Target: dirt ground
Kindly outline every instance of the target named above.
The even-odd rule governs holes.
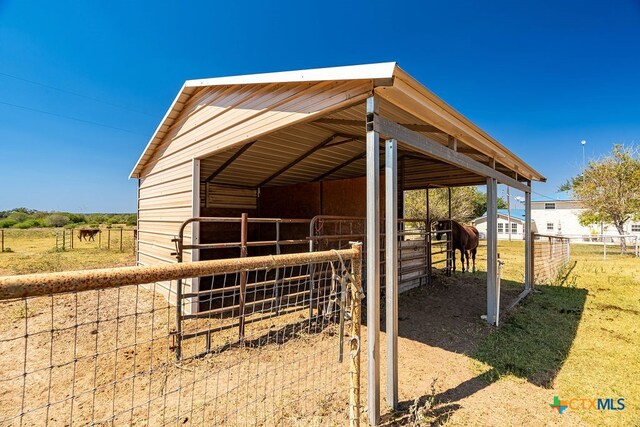
[[[348,419],[348,362],[337,363],[339,339],[335,325],[324,324],[316,333],[310,333],[304,324],[281,331],[273,324],[268,335],[261,334],[260,347],[232,348],[197,360],[176,364],[170,334],[174,329],[174,310],[160,297],[140,286],[109,290],[48,298],[36,298],[4,305],[0,321],[0,425],[19,425],[21,412],[25,413],[22,425],[162,425],[343,425]],[[545,409],[555,392],[522,379],[503,379],[492,383],[481,376],[491,367],[472,360],[471,356],[479,342],[493,330],[480,319],[486,303],[483,275],[469,275],[443,280],[440,284],[411,291],[400,296],[399,350],[400,412],[385,412],[383,420],[386,425],[404,425],[419,420],[419,425],[580,425],[580,421],[566,414],[560,419]],[[366,354],[362,354],[362,398],[366,409]],[[520,291],[513,287],[502,292],[502,303],[505,307]],[[203,349],[203,341],[186,342],[185,352],[197,353]],[[304,313],[287,314],[286,324],[304,318]],[[382,348],[383,392],[385,354]],[[23,376],[25,359],[27,375]],[[363,345],[366,330],[363,326]]]
[[[583,425],[580,419],[569,413],[561,416],[552,412],[548,406],[557,390],[542,387],[524,379],[509,377],[491,383],[482,375],[492,367],[472,359],[473,353],[481,341],[495,330],[479,318],[486,312],[486,281],[483,273],[465,274],[434,286],[417,289],[400,296],[399,301],[400,312],[399,331],[399,410],[396,414],[386,409],[383,418],[384,425],[411,425],[418,420],[417,425],[498,426],[518,426]],[[501,294],[501,308],[503,315],[505,309],[521,290],[518,286],[506,285]],[[384,412],[386,407],[384,395],[386,353],[381,345],[382,388],[381,405]],[[385,343],[385,333],[380,342]]]
[[[175,310],[144,287],[127,287],[122,289],[36,299],[0,303],[0,426],[6,426],[21,425],[225,425],[340,426],[348,421],[348,361],[336,363],[340,339],[335,326],[323,325],[310,333],[307,327],[296,326],[280,331],[280,321],[265,322],[269,334],[255,324],[247,330],[260,336],[260,346],[235,347],[192,361],[176,364],[171,333],[175,328]],[[540,370],[535,377],[499,376],[486,375],[494,369],[490,361],[478,361],[475,350],[499,331],[482,321],[486,305],[486,285],[484,273],[457,273],[452,279],[441,278],[438,284],[413,290],[399,297],[399,412],[387,411],[384,396],[385,379],[384,322],[381,343],[383,425],[515,426],[584,425],[584,420],[571,410],[560,415],[548,408],[555,395],[584,395],[582,382],[597,381],[592,396],[608,384],[589,375],[567,376],[584,365],[584,358],[597,358],[603,350],[574,353],[565,363],[572,367]],[[501,310],[520,292],[520,265],[508,263],[510,281],[503,281]],[[610,282],[622,287],[620,271],[606,265],[592,271],[595,278],[612,269]],[[366,423],[366,354],[362,354],[362,421]],[[296,324],[306,316],[306,311],[283,315],[282,322]],[[232,339],[236,330],[226,329],[215,336],[218,344]],[[572,347],[590,345],[590,337],[580,331]],[[615,314],[634,317],[633,305],[624,312],[606,313],[608,323],[616,320]],[[190,354],[203,350],[203,339],[186,343]],[[581,328],[591,325],[591,314],[583,315]],[[362,349],[366,348],[366,325],[362,325]],[[596,302],[602,304],[606,295],[600,290]],[[583,265],[593,269],[591,254]],[[592,323],[601,328],[600,315]],[[220,320],[215,324],[221,327],[229,320]]]
[[[292,324],[304,317],[300,312],[269,320],[265,328],[247,329],[246,346],[229,348],[202,358],[176,363],[170,333],[175,330],[174,311],[164,300],[143,287],[130,286],[119,289],[16,301],[2,304],[0,320],[0,426],[79,425],[274,425],[341,425],[348,410],[346,401],[333,398],[343,390],[348,393],[348,363],[336,364],[339,342],[336,326],[324,320],[309,331],[307,322],[281,329],[279,325]],[[204,340],[185,341],[184,353],[195,354],[204,350]],[[222,343],[229,334],[214,338],[214,347]],[[209,328],[217,319],[208,319]]]

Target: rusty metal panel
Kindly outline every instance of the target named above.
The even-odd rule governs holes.
[[[222,273],[290,266],[335,260],[337,254],[344,259],[351,259],[357,254],[353,248],[336,251],[316,252],[241,258],[170,264],[150,267],[140,266],[48,273],[30,274],[0,277],[0,300],[37,296],[49,295],[59,293],[103,289],[121,286],[152,283],[194,277],[199,277]]]

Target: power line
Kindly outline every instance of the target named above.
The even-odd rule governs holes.
[[[145,115],[151,117],[155,117],[148,113],[118,104],[103,100],[95,97],[64,89],[53,86],[43,83],[27,79],[6,73],[0,71],[0,75],[6,77],[14,79],[36,85],[68,94],[87,99],[110,106],[139,114]]]
[[[0,101],[0,104],[22,109],[39,113],[53,116],[75,121],[113,129],[141,136],[146,136],[137,132],[115,126],[110,125],[92,121],[70,116],[68,116],[56,113],[15,104],[2,101]]]

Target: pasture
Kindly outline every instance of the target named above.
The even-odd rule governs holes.
[[[640,259],[614,254],[604,261],[597,247],[572,245],[571,256],[576,265],[565,282],[538,286],[537,291],[511,312],[503,314],[501,328],[493,329],[480,320],[486,303],[484,266],[486,262],[485,246],[481,246],[478,255],[480,271],[441,278],[435,286],[416,289],[399,297],[400,412],[384,414],[385,425],[440,425],[463,426],[486,425],[606,425],[623,426],[640,424],[640,358],[637,354],[640,343]],[[117,416],[117,423],[140,423],[150,411],[154,421],[161,422],[178,414],[153,412],[158,401],[148,397],[161,396],[166,388],[196,374],[196,369],[211,370],[216,361],[204,358],[184,370],[169,364],[160,371],[146,372],[141,368],[159,357],[167,358],[167,343],[147,327],[150,337],[141,336],[145,328],[135,329],[125,318],[115,321],[113,312],[100,311],[120,328],[120,338],[91,334],[91,320],[85,320],[90,340],[79,343],[83,351],[90,352],[92,346],[134,339],[151,343],[151,352],[141,347],[139,353],[121,352],[105,356],[106,368],[77,383],[77,387],[90,389],[103,383],[104,392],[97,397],[106,401],[98,413],[76,420],[86,422],[116,413],[118,406],[135,406],[137,410]],[[56,252],[48,234],[37,237],[26,234],[9,245],[15,252],[0,254],[0,274],[53,271],[133,264],[133,251],[107,251],[83,242],[70,251]],[[252,369],[279,365],[283,352],[291,352],[320,364],[327,363],[326,378],[338,388],[347,384],[338,380],[334,356],[323,352],[333,332],[327,329],[327,334],[311,335],[299,334],[297,339],[263,353]],[[298,413],[296,405],[288,404],[279,417],[282,425],[339,425],[347,411],[346,393],[338,395],[330,393],[319,401],[305,403],[315,407]],[[4,311],[0,319],[0,331],[12,331],[28,319],[35,330],[44,329],[52,320],[49,316],[51,303],[59,302],[62,308],[57,324],[64,325],[69,296],[33,302],[32,310],[23,311],[18,307]],[[499,253],[504,261],[502,307],[521,290],[524,245],[520,242],[499,241]],[[622,411],[570,410],[560,415],[548,406],[556,395],[563,399],[609,397],[625,397],[626,408]],[[216,408],[199,402],[196,392],[203,382],[163,398],[165,404],[172,399],[188,401],[199,410],[180,421],[197,426],[205,416],[215,416]],[[154,305],[165,307],[151,292],[140,291],[132,298],[122,298],[136,307],[121,306],[122,313]],[[281,394],[272,396],[264,402],[283,402],[312,385],[302,374],[301,383],[293,384]],[[40,360],[64,356],[70,350],[60,342],[59,354],[49,355],[47,338],[43,335],[43,347],[31,353]],[[126,367],[141,371],[137,382],[113,384],[113,378],[127,378]],[[165,331],[171,327],[171,311],[155,320],[156,327]],[[7,346],[1,346],[3,365],[15,356]],[[2,408],[18,403],[3,389]],[[44,376],[34,395],[42,396],[50,379]],[[239,371],[223,375],[238,382],[246,374]],[[87,298],[87,310],[80,315],[91,316],[90,307],[100,303]],[[203,375],[205,382],[218,381],[218,375]],[[366,372],[362,372],[363,398],[366,394]],[[76,401],[76,412],[80,416],[84,401]],[[65,386],[56,386],[54,393],[64,393]],[[243,393],[235,404],[250,399]],[[101,302],[106,305],[110,297],[106,292]],[[304,347],[317,349],[304,356]],[[300,413],[313,414],[313,418],[301,418]],[[282,366],[281,382],[288,378]],[[244,384],[241,389],[251,391],[251,384]],[[65,423],[59,417],[53,425]],[[382,367],[385,361],[382,345]],[[142,323],[153,320],[141,318]]]
[[[120,244],[120,239],[119,229],[113,228],[111,232],[111,245],[107,248],[106,237],[108,233],[107,229],[102,229],[103,241],[98,241],[99,237],[95,236],[95,241],[78,241],[77,236],[77,230],[73,230],[74,234],[74,248],[70,249],[69,236],[69,230],[67,230],[66,250],[56,249],[56,230],[49,228],[40,229],[5,229],[5,252],[0,254],[0,275],[5,275],[74,270],[93,268],[123,266],[135,264],[133,232],[132,228],[123,228],[123,252],[119,252]],[[59,248],[62,241],[59,236]]]

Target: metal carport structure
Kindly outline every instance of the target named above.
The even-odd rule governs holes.
[[[130,175],[139,179],[139,243],[138,262],[143,265],[171,262],[171,246],[166,241],[178,224],[213,207],[225,212],[237,213],[248,206],[260,213],[260,201],[270,191],[293,192],[297,185],[305,185],[301,200],[309,199],[308,190],[317,183],[320,187],[320,209],[323,213],[322,183],[334,183],[343,191],[354,183],[350,179],[362,179],[362,198],[366,222],[367,260],[368,390],[369,420],[373,426],[380,420],[380,256],[381,220],[384,216],[386,270],[396,274],[385,274],[387,326],[387,400],[391,406],[397,406],[397,291],[398,287],[397,254],[399,206],[398,191],[436,186],[487,185],[487,254],[487,322],[495,325],[497,313],[497,211],[496,206],[498,182],[523,191],[526,197],[525,295],[532,286],[530,226],[531,210],[531,181],[545,179],[539,173],[432,93],[392,62],[388,63],[196,80],[186,82]],[[193,244],[199,242],[200,232],[196,227],[188,233]],[[187,260],[199,260],[199,252],[187,253]],[[384,175],[384,202],[381,202],[381,171]],[[172,294],[172,284],[167,284],[167,293]]]

